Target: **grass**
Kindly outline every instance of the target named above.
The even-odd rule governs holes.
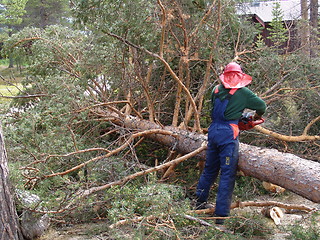
[[[22,87],[22,85],[20,84],[16,84],[16,86],[6,85],[0,85],[0,98],[0,104],[9,102],[13,99],[9,98],[7,98],[1,97],[2,96],[13,96],[17,95],[19,91],[18,88]]]
[[[20,71],[16,68],[8,68],[8,64],[5,60],[1,60],[0,65],[0,76],[1,74],[0,83],[0,96],[13,96],[17,95],[21,86],[20,82],[22,81],[23,76]],[[0,97],[0,104],[5,103],[11,102],[11,98],[6,98]]]
[[[23,87],[22,86],[21,84],[15,84],[14,86],[10,85],[0,85],[0,93],[5,96],[15,96],[19,91],[18,87],[19,88]]]
[[[13,83],[19,83],[22,81],[23,77],[23,72],[16,68],[18,67],[8,68],[8,66],[9,64],[5,62],[1,61],[0,62],[0,76],[1,74],[0,84],[7,84],[8,82]]]

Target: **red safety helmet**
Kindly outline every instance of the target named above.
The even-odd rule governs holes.
[[[240,65],[234,62],[230,62],[232,63],[227,64],[224,70],[223,75],[222,73],[219,77],[223,84],[225,88],[241,88],[251,83],[252,79],[252,77],[251,76],[244,73],[243,72]]]
[[[241,73],[243,72],[240,65],[234,62],[230,62],[232,63],[227,64],[225,68],[224,69],[224,73],[233,72],[241,72]]]

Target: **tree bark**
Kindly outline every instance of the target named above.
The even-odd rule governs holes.
[[[21,233],[19,222],[13,199],[13,195],[10,191],[9,184],[9,175],[7,162],[7,158],[2,131],[1,124],[0,127],[0,211],[1,215],[0,220],[0,240],[17,240],[24,239]]]
[[[9,64],[8,68],[13,68],[14,66],[14,60],[12,55],[13,54],[9,52]],[[8,35],[10,38],[13,34],[12,31],[9,31]]]
[[[318,9],[319,7],[318,0],[310,0],[310,30],[311,28],[310,35],[310,56],[314,58],[315,57],[317,56],[318,36]]]
[[[309,53],[310,47],[308,43],[309,41],[309,33],[308,14],[308,1],[306,0],[300,0],[301,6],[301,28],[300,26],[301,42],[302,50],[305,54],[309,55]]]
[[[292,154],[280,152],[274,149],[262,148],[241,143],[240,148],[239,170],[243,171],[245,175],[251,176],[264,181],[270,182],[285,188],[299,195],[317,203],[320,203],[320,163],[298,157]],[[166,135],[156,134],[146,136],[181,153],[185,154],[193,151],[200,147],[202,143],[207,141],[207,137],[205,135],[179,129],[175,127],[169,126],[162,127],[156,124],[146,120],[141,120],[131,116],[128,116],[120,122],[118,117],[115,123],[120,124],[124,127],[141,131],[141,130],[156,129],[162,128],[164,130],[171,131],[179,136],[177,137],[173,137]],[[196,156],[201,160],[205,160],[205,150]]]

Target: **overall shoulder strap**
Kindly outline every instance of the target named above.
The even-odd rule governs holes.
[[[212,100],[213,102],[215,98],[218,97],[219,97],[219,86],[221,85],[217,85],[214,90],[212,96]],[[231,89],[230,89],[227,96],[226,95],[226,99],[227,99],[231,100],[230,99],[235,93],[238,89],[239,88],[233,88]]]
[[[212,93],[211,98],[212,103],[214,103],[217,96],[219,92],[219,86],[221,85],[217,85],[214,89]]]
[[[227,94],[226,99],[229,99],[230,101],[231,98],[235,93],[238,89],[239,88],[232,88],[231,90],[230,88],[228,95]]]
[[[214,92],[216,95],[219,91],[219,86],[221,85],[217,85],[214,90]]]
[[[230,89],[229,93],[230,95],[234,95],[235,93],[238,89],[239,88],[234,88]]]

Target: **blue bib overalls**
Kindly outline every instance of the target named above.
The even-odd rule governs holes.
[[[220,170],[220,178],[216,201],[215,215],[223,217],[228,216],[230,212],[230,208],[235,181],[238,161],[239,143],[238,137],[239,133],[238,124],[238,120],[226,120],[224,116],[225,111],[230,99],[237,89],[231,89],[227,98],[223,100],[219,100],[218,86],[215,92],[214,108],[211,114],[212,122],[208,130],[208,148],[206,154],[206,161],[204,170],[201,175],[197,188],[196,193],[199,202],[206,202],[208,198],[211,185],[216,179]]]

